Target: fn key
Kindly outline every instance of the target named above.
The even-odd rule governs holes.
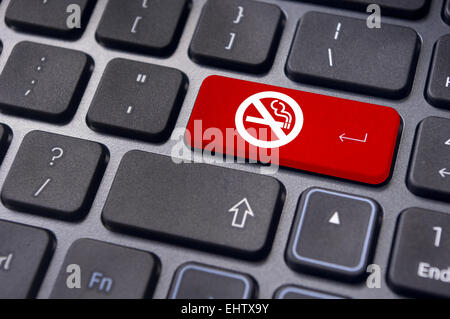
[[[81,239],[73,243],[66,256],[64,264],[60,272],[50,297],[60,299],[132,299],[150,297],[155,286],[159,271],[159,262],[156,256],[147,252],[88,239]],[[72,285],[70,274],[78,271],[80,275],[79,287]]]

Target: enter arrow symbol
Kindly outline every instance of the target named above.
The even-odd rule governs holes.
[[[244,198],[229,210],[229,212],[233,212],[234,214],[232,224],[233,227],[242,228],[244,228],[248,216],[250,216],[254,217],[254,214],[251,208],[247,199],[248,198]]]
[[[343,140],[349,140],[362,143],[366,143],[367,141],[368,135],[366,132],[365,137],[364,139],[358,139],[354,138],[346,137],[346,133],[343,133],[343,134],[339,136],[339,137],[342,143],[343,142],[345,141]]]
[[[450,175],[450,171],[449,173],[446,168],[444,168],[440,170],[439,173],[443,178],[446,178],[447,175]]]

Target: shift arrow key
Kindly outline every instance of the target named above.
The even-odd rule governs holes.
[[[232,225],[233,227],[242,228],[246,227],[245,226],[246,222],[248,216],[254,217],[255,216],[246,198],[242,200],[230,209],[229,212],[235,213],[234,214]]]
[[[171,157],[136,151],[131,151],[124,156],[103,210],[103,223],[112,230],[192,247],[249,259],[263,258],[269,250],[279,216],[284,195],[284,188],[279,181],[271,177],[209,165],[189,162],[176,163]]]

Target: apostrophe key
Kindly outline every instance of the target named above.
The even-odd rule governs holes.
[[[55,244],[54,236],[47,230],[0,220],[0,299],[13,299],[34,298],[47,269]]]
[[[158,258],[149,252],[102,242],[90,239],[81,239],[73,243],[68,252],[50,297],[57,299],[139,299],[151,297],[158,278],[160,265]],[[78,288],[69,284],[73,284],[68,277],[72,274],[79,274],[80,280]]]
[[[271,246],[274,230],[277,224],[284,198],[284,188],[280,182],[272,177],[204,164],[197,163],[140,151],[131,151],[123,157],[103,210],[102,218],[105,225],[113,230],[137,236],[143,236],[159,240],[173,242],[198,249],[204,249],[219,253],[223,253],[246,259],[256,259],[265,256]]]
[[[97,40],[104,45],[130,51],[135,51],[155,55],[167,55],[173,52],[175,48],[187,17],[190,5],[190,0],[126,0],[126,6],[123,0],[109,0],[96,34]]]
[[[147,140],[151,142],[162,142],[169,137],[175,124],[187,87],[187,77],[180,71],[176,69],[121,59],[115,59],[108,64],[87,116],[87,123],[94,129],[99,131],[122,136]]]
[[[5,21],[8,26],[28,32],[57,37],[68,38],[78,38],[86,28],[92,11],[97,0],[11,0],[5,15]]]
[[[289,78],[295,81],[333,88],[390,98],[403,98],[409,94],[413,81],[420,44],[419,38],[416,32],[410,28],[383,23],[380,29],[367,27],[367,21],[363,19],[358,19],[316,12],[308,12],[300,20],[286,66],[286,72]]]
[[[198,63],[256,73],[264,72],[271,66],[283,26],[284,16],[278,6],[272,4],[249,0],[209,0],[204,7],[189,49],[189,53],[192,59]]]
[[[10,170],[5,180],[1,194],[1,198],[5,206],[29,213],[34,213],[62,219],[74,219],[79,218],[87,214],[104,170],[108,156],[106,148],[102,145],[94,142],[40,131],[32,131],[25,136]]]
[[[91,72],[92,61],[86,54],[78,51],[29,42],[21,42],[15,46],[0,77],[0,108],[3,112],[15,114],[26,117],[31,117],[50,122],[65,122],[69,120],[76,110]]]
[[[256,288],[256,284],[253,278],[248,275],[214,267],[193,263],[188,263],[180,267],[177,271],[174,277],[168,297],[170,299],[246,299],[255,298]]]

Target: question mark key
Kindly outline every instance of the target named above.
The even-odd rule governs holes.
[[[4,184],[1,194],[2,202],[8,207],[15,210],[67,220],[72,220],[81,218],[88,212],[107,163],[108,151],[104,145],[94,142],[56,134],[39,131],[32,131],[25,136]]]

